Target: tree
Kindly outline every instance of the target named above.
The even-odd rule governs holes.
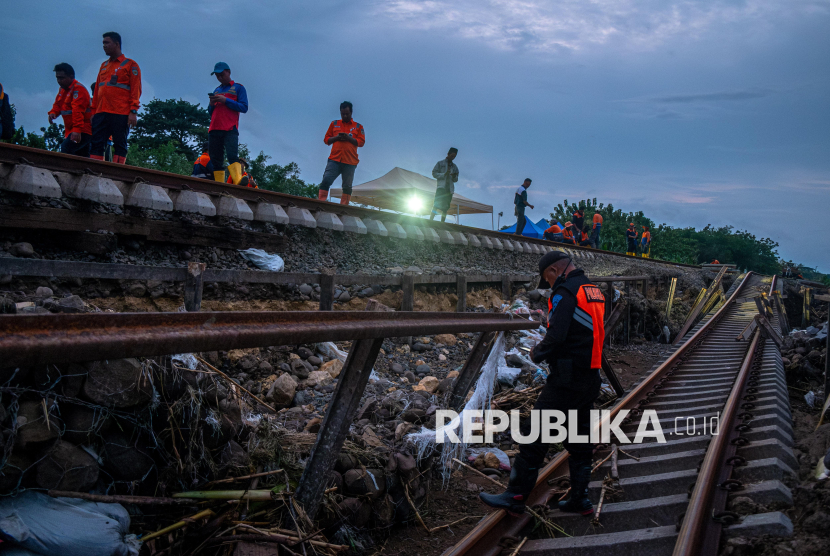
[[[171,140],[166,143],[156,147],[146,148],[132,144],[129,145],[127,159],[129,165],[190,176],[192,172],[193,164],[186,155],[180,152],[175,141]]]
[[[47,127],[40,127],[41,135],[32,132],[26,133],[22,126],[17,128],[9,143],[24,146],[57,152],[64,139],[64,125],[52,123]],[[12,114],[16,117],[16,107],[12,104],[11,106]]]
[[[193,161],[201,154],[201,144],[207,141],[210,117],[206,109],[182,99],[153,99],[142,108],[140,116],[130,139],[130,145],[142,150],[152,150],[161,148],[172,142],[177,152],[185,156],[188,160]]]
[[[304,182],[300,177],[300,168],[295,162],[291,162],[284,166],[267,163],[272,158],[261,151],[256,157],[252,158],[247,146],[243,144],[240,148],[240,156],[249,162],[248,172],[254,179],[259,188],[299,196],[317,198],[317,185]]]

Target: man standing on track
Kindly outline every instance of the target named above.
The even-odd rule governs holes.
[[[59,116],[63,117],[65,132],[65,138],[60,147],[60,152],[89,158],[91,135],[91,124],[92,112],[90,95],[84,86],[75,79],[75,72],[72,66],[67,63],[60,63],[53,68],[60,88],[52,108],[47,115],[50,125]]]
[[[248,175],[244,175],[238,154],[239,135],[238,130],[239,114],[248,112],[248,99],[246,89],[241,84],[234,82],[231,78],[231,71],[227,63],[217,62],[211,75],[215,75],[220,84],[209,96],[210,102],[208,109],[211,119],[209,130],[209,151],[215,181],[225,182],[225,171],[224,159],[226,154],[228,161],[228,171],[233,185],[247,186],[249,182]]]
[[[332,145],[331,151],[318,192],[318,200],[324,201],[328,199],[328,192],[335,179],[340,175],[342,180],[342,194],[340,200],[340,205],[348,205],[351,197],[353,180],[358,160],[357,148],[365,145],[365,134],[363,126],[352,119],[353,109],[352,102],[345,101],[340,104],[341,119],[332,121],[324,138],[325,145]]]
[[[91,122],[92,131],[90,157],[99,160],[104,160],[104,153],[108,139],[112,136],[114,153],[113,162],[122,164],[126,163],[128,130],[137,124],[137,112],[140,106],[140,98],[142,90],[140,69],[137,63],[123,55],[121,51],[122,43],[120,33],[108,32],[103,34],[103,50],[110,57],[100,66],[92,101],[93,116]]]
[[[430,220],[433,220],[436,215],[441,211],[441,222],[445,221],[454,193],[454,183],[458,181],[459,174],[459,170],[453,161],[457,155],[458,149],[453,147],[449,151],[445,159],[440,160],[434,167],[432,174],[437,181],[437,186],[432,210],[430,216]]]
[[[526,223],[525,208],[529,206],[532,209],[536,208],[533,205],[529,204],[527,196],[527,190],[530,186],[532,182],[531,178],[526,178],[523,183],[517,189],[514,196],[515,214],[517,217],[517,222],[516,229],[514,233],[516,235],[521,236]]]
[[[600,237],[603,220],[602,216],[598,211],[593,216],[593,225],[591,239],[591,246],[596,249],[601,249]]]
[[[641,238],[641,258],[650,258],[650,250],[651,236],[648,226],[642,226],[643,232]]]
[[[598,287],[590,283],[583,270],[575,267],[568,255],[559,251],[551,251],[540,258],[539,269],[541,277],[539,289],[550,289],[547,331],[543,340],[530,351],[530,358],[536,363],[547,361],[550,371],[547,381],[534,406],[534,410],[560,410],[570,420],[569,410],[575,410],[577,434],[587,438],[590,428],[589,412],[599,394],[601,382],[600,373],[604,337],[604,296]],[[524,513],[526,499],[536,484],[539,469],[549,448],[540,434],[532,444],[520,444],[520,450],[514,461],[508,486],[504,493],[497,495],[481,493],[479,498],[489,506],[505,510],[513,514]],[[571,488],[569,500],[557,503],[559,510],[589,515],[593,513],[593,507],[588,495],[593,444],[566,439],[563,444],[569,455],[570,480]],[[522,435],[529,435],[529,422],[522,423]],[[567,422],[562,425],[569,431],[575,429]]]
[[[627,250],[626,254],[632,256],[637,256],[637,244],[636,242],[638,233],[636,232],[635,225],[632,221],[626,231],[627,246]]]

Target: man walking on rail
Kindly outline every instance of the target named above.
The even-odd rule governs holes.
[[[243,171],[238,152],[239,136],[238,130],[239,114],[248,112],[248,99],[245,87],[231,79],[231,71],[228,64],[223,62],[217,62],[210,75],[215,75],[220,84],[213,93],[209,93],[209,105],[208,109],[211,119],[209,130],[209,151],[215,181],[225,182],[225,170],[224,159],[227,154],[228,164],[227,168],[233,185],[247,186],[249,182],[247,175],[243,175]]]
[[[632,221],[626,231],[627,246],[627,250],[626,254],[632,256],[637,256],[637,243],[636,245],[637,235],[638,235],[635,228],[635,225]]]
[[[110,57],[101,66],[97,77],[92,100],[93,115],[91,121],[91,135],[90,158],[103,160],[108,138],[113,137],[113,162],[125,165],[128,145],[127,140],[129,128],[136,125],[142,89],[140,68],[137,63],[121,54],[122,40],[120,34],[115,32],[103,33],[103,50]]]
[[[458,181],[459,173],[459,169],[453,162],[458,152],[458,148],[450,148],[446,158],[438,162],[433,169],[432,174],[437,181],[437,186],[432,211],[431,209],[430,220],[433,220],[436,215],[441,211],[441,222],[445,221],[454,193],[454,183]]]
[[[527,190],[530,186],[532,181],[530,178],[526,178],[523,183],[517,189],[514,196],[515,214],[517,217],[517,222],[516,229],[514,233],[516,235],[521,236],[526,223],[525,211],[525,207],[536,208],[528,202],[527,194]]]
[[[332,121],[324,138],[324,143],[332,147],[318,192],[318,199],[324,201],[328,199],[328,192],[335,179],[340,175],[342,182],[342,194],[340,200],[340,205],[348,205],[350,201],[355,171],[359,161],[357,149],[365,145],[365,134],[363,126],[352,119],[353,111],[353,106],[351,102],[345,101],[340,104],[340,111],[341,119]]]
[[[55,65],[54,70],[57,82],[60,88],[52,108],[47,115],[50,125],[59,115],[63,117],[65,132],[65,138],[60,147],[60,152],[89,158],[91,135],[92,131],[91,124],[92,112],[90,95],[85,87],[75,79],[75,70],[68,62]]]
[[[575,267],[568,255],[559,251],[551,251],[540,258],[539,269],[541,277],[539,289],[551,289],[548,304],[547,332],[543,340],[530,351],[530,358],[536,363],[547,361],[550,371],[547,381],[534,406],[534,410],[560,410],[570,419],[569,410],[576,410],[576,428],[563,423],[567,430],[576,430],[579,437],[587,437],[590,427],[589,413],[600,391],[601,380],[599,375],[604,338],[604,296],[598,287],[590,283],[583,270]],[[533,443],[521,445],[513,465],[508,486],[504,493],[497,495],[481,493],[480,498],[485,504],[516,514],[524,513],[527,498],[536,484],[539,469],[549,448],[539,435]],[[563,444],[569,453],[570,483],[570,499],[558,503],[559,510],[589,515],[593,513],[593,507],[587,493],[592,469],[591,460],[594,446],[588,442],[579,442],[566,439]],[[522,424],[522,434],[528,436],[530,425],[526,422]]]

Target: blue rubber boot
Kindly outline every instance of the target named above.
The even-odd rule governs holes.
[[[530,466],[518,455],[514,461],[507,489],[502,493],[497,495],[480,492],[479,497],[487,506],[499,509],[503,509],[512,515],[516,516],[524,513],[527,499],[532,490],[535,486],[538,475],[538,468]]]
[[[563,512],[574,513],[578,513],[586,516],[594,513],[593,505],[588,496],[588,489],[592,468],[590,459],[585,462],[578,461],[571,455],[569,462],[571,485],[570,497],[567,500],[558,502],[558,509]]]

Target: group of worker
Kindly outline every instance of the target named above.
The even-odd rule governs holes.
[[[632,221],[626,231],[627,247],[626,255],[637,256],[638,248],[637,238],[638,234],[634,223]],[[650,258],[651,235],[648,226],[642,225],[643,230],[639,244],[641,256],[643,258]]]

